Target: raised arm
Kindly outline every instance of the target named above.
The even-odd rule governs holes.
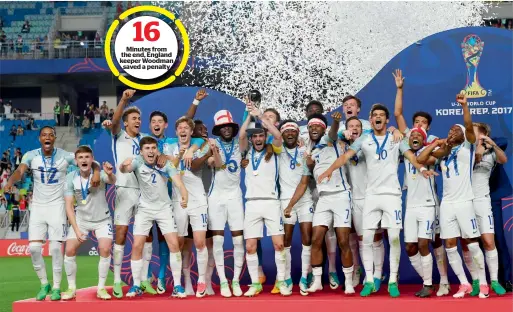
[[[396,69],[393,74],[395,82],[397,88],[395,102],[394,114],[400,132],[404,134],[407,128],[407,124],[405,119],[403,115],[403,92],[404,78],[400,69]]]
[[[466,140],[470,143],[473,144],[476,142],[476,138],[473,126],[471,115],[468,106],[466,95],[462,94],[458,94],[456,97],[457,102],[461,104],[463,110],[463,114],[465,131]]]
[[[258,108],[251,106],[249,111],[250,115],[260,119],[263,125],[273,137],[273,140],[272,145],[276,147],[281,147],[283,143],[281,133],[271,121],[266,118],[264,118],[262,113]]]
[[[208,142],[205,142],[204,146],[201,149],[198,153],[198,157],[194,159],[193,160],[191,164],[191,171],[196,171],[202,168],[204,163],[206,162],[211,155],[211,153]]]
[[[124,91],[122,96],[119,102],[114,114],[112,118],[111,131],[112,135],[116,135],[120,133],[121,127],[121,121],[124,110],[129,101],[133,96],[135,94],[135,90],[129,89],[128,89]]]
[[[114,185],[116,182],[116,177],[113,171],[113,166],[108,162],[103,162],[103,169],[106,176],[105,182],[108,184]]]
[[[338,132],[340,124],[340,122],[342,118],[342,114],[339,112],[334,112],[331,116],[333,120],[333,122],[328,133],[329,138],[334,142],[336,142],[338,139]]]
[[[133,165],[134,161],[134,158],[130,157],[126,159],[125,159],[119,168],[120,172],[125,173],[129,173],[134,171],[135,169]]]
[[[247,151],[249,146],[249,144],[247,134],[247,129],[251,121],[251,118],[246,118],[246,119],[243,123],[239,131],[239,143],[240,151],[243,152]]]
[[[198,90],[193,101],[188,110],[186,113],[186,117],[193,119],[195,116],[198,106],[202,100],[208,96],[208,94],[205,89],[201,89],[199,90]]]

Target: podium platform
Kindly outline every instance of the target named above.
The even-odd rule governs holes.
[[[384,311],[407,312],[445,312],[464,311],[468,312],[499,311],[513,311],[513,295],[509,293],[500,297],[492,294],[486,300],[468,296],[462,299],[454,299],[452,295],[440,298],[434,297],[421,299],[414,296],[420,285],[400,285],[401,296],[397,298],[390,298],[385,288],[367,298],[362,298],[358,294],[362,286],[357,287],[357,294],[350,296],[346,295],[340,290],[335,291],[325,288],[322,292],[301,296],[298,287],[294,285],[294,294],[288,297],[270,294],[271,288],[265,287],[264,292],[253,298],[238,297],[224,298],[220,296],[219,289],[215,289],[216,295],[202,298],[190,297],[183,299],[171,298],[169,293],[153,296],[145,294],[141,297],[130,299],[125,298],[106,301],[96,299],[96,287],[77,290],[77,299],[70,301],[51,302],[48,297],[47,301],[38,302],[32,299],[13,302],[13,312],[105,312],[120,311],[124,312],[133,311],[199,311],[212,312],[216,311],[229,312],[267,312],[270,308],[274,311],[311,312],[332,311]],[[457,284],[450,287],[454,292],[457,288]],[[124,293],[129,289],[125,286]],[[248,287],[243,287],[244,292]]]

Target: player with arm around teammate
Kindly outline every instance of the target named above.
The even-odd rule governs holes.
[[[106,184],[115,184],[116,178],[111,164],[106,161],[103,165],[103,170],[101,174],[101,182],[99,187],[92,187],[90,182],[93,174],[91,167],[94,161],[93,151],[87,146],[79,146],[75,153],[75,158],[78,170],[68,173],[66,180],[65,198],[66,212],[70,225],[66,242],[64,265],[66,271],[68,283],[68,290],[62,294],[62,300],[70,300],[76,298],[76,274],[77,270],[76,253],[80,245],[87,240],[89,232],[94,232],[97,239],[100,258],[98,266],[99,279],[97,293],[97,298],[108,300],[112,298],[105,289],[105,284],[110,266],[111,258],[111,251],[113,234],[112,219],[105,196]],[[76,210],[74,206],[76,201]]]
[[[492,290],[498,295],[505,295],[505,290],[498,281],[498,271],[499,267],[497,250],[495,245],[494,222],[491,203],[489,182],[491,173],[496,164],[503,164],[507,162],[507,158],[506,154],[490,137],[490,128],[487,124],[481,123],[473,123],[477,140],[475,164],[472,177],[472,187],[474,195],[473,205],[485,252],[486,261],[489,271]],[[473,281],[473,284],[480,284]]]
[[[389,111],[384,105],[374,104],[371,110],[371,122],[373,131],[360,137],[353,143],[348,151],[342,155],[323,173],[318,178],[318,183],[331,176],[333,172],[344,165],[360,151],[365,155],[367,167],[367,180],[366,196],[363,209],[363,238],[362,259],[366,274],[366,282],[360,295],[364,297],[369,296],[375,289],[373,277],[373,253],[372,248],[375,231],[380,223],[382,228],[387,230],[390,244],[390,275],[388,289],[391,297],[396,297],[400,295],[397,283],[397,278],[401,249],[399,235],[402,228],[402,209],[401,190],[397,174],[400,153],[402,154],[415,165],[421,173],[428,170],[415,161],[415,157],[406,145],[394,142],[386,128],[389,118]]]
[[[311,259],[312,271],[314,276],[313,283],[307,290],[310,294],[322,289],[322,264],[323,260],[322,249],[322,244],[329,227],[334,228],[341,253],[341,257],[345,279],[345,294],[354,294],[352,283],[353,267],[352,254],[349,245],[349,236],[351,229],[351,191],[344,172],[340,168],[332,178],[324,183],[317,183],[319,198],[313,217],[313,226]],[[313,175],[315,179],[342,154],[344,149],[343,143],[339,141],[337,133],[341,116],[339,112],[332,114],[333,124],[330,129],[328,135],[324,135],[327,127],[327,122],[323,115],[311,115],[308,122],[310,138],[314,145],[311,157],[313,161]],[[305,171],[310,170],[306,167]]]
[[[14,183],[18,182],[30,168],[34,184],[33,197],[31,205],[31,213],[29,223],[29,247],[33,266],[41,282],[41,287],[36,297],[36,301],[44,300],[51,290],[51,301],[60,300],[61,296],[60,286],[63,262],[62,243],[66,237],[67,222],[64,198],[65,178],[68,166],[73,165],[75,161],[74,155],[61,149],[54,147],[56,136],[54,127],[45,126],[40,129],[39,136],[40,148],[27,152],[23,157],[21,163],[10,178],[4,188],[8,192]],[[50,252],[52,255],[53,289],[48,282],[45,264],[42,254],[42,246],[47,237],[50,242]],[[91,185],[96,188],[100,182],[100,172],[98,164],[94,163],[93,168],[94,173],[91,179]]]
[[[466,95],[458,94],[455,99],[461,104],[463,111],[464,125],[459,124],[453,125],[449,131],[447,139],[443,140],[438,140],[424,149],[417,158],[419,163],[426,164],[433,157],[440,160],[443,180],[443,196],[440,208],[440,218],[441,238],[445,240],[445,245],[449,263],[461,284],[457,293],[452,297],[461,298],[472,292],[472,287],[469,283],[462,266],[462,261],[457,249],[457,241],[459,237],[462,244],[466,244],[473,258],[473,262],[477,267],[480,286],[480,297],[485,298],[489,295],[485,269],[484,257],[478,243],[480,235],[472,201],[474,197],[471,182],[471,176],[473,168],[476,138],[468,105]]]
[[[123,173],[135,172],[140,185],[141,193],[134,221],[134,242],[132,252],[131,265],[134,283],[125,297],[134,297],[142,294],[140,287],[141,280],[146,277],[147,273],[142,271],[142,252],[145,240],[155,220],[165,238],[170,251],[170,265],[173,276],[174,284],[173,297],[186,298],[184,289],[180,286],[181,270],[181,258],[177,233],[177,228],[174,217],[172,203],[168,193],[167,182],[170,177],[181,191],[181,207],[186,209],[188,200],[188,193],[176,168],[168,162],[163,168],[157,166],[157,158],[158,150],[156,138],[148,137],[143,137],[140,142],[142,157],[128,158],[121,164],[120,169]]]

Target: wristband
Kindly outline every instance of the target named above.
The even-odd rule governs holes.
[[[428,170],[424,167],[423,167],[421,168],[420,169],[421,174],[423,172]]]
[[[194,99],[192,103],[192,104],[197,106],[198,105],[200,104],[200,101],[196,99]]]

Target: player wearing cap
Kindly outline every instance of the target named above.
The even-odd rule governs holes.
[[[366,282],[360,296],[368,296],[374,291],[372,243],[375,231],[380,223],[382,229],[387,229],[390,246],[390,274],[388,290],[392,298],[400,295],[397,283],[397,278],[401,248],[399,241],[399,235],[402,228],[402,207],[401,192],[397,172],[400,154],[404,155],[422,173],[428,170],[415,162],[415,156],[409,149],[407,145],[394,142],[386,128],[389,118],[388,108],[380,104],[374,104],[371,113],[371,121],[373,130],[371,134],[366,134],[357,139],[346,153],[342,155],[317,179],[319,183],[330,176],[336,170],[345,164],[361,150],[366,158],[367,168],[367,183],[366,196],[363,211],[363,242],[362,255],[363,263],[366,273]]]
[[[214,117],[215,124],[211,133],[219,138],[210,141],[212,153],[208,160],[209,166],[215,168],[208,196],[209,229],[213,231],[213,250],[215,263],[220,281],[221,293],[222,297],[232,297],[225,273],[224,260],[224,229],[227,222],[231,231],[234,248],[233,254],[234,262],[234,273],[232,283],[233,295],[238,297],[242,295],[239,281],[244,261],[243,229],[244,225],[244,216],[242,196],[240,185],[240,168],[241,154],[239,141],[237,137],[239,130],[239,125],[233,121],[231,113],[227,110],[219,110]]]
[[[99,279],[97,291],[97,297],[106,300],[112,299],[105,288],[105,284],[111,261],[111,251],[113,235],[112,219],[105,196],[106,184],[114,185],[116,180],[111,163],[104,162],[103,169],[101,173],[101,184],[97,187],[91,187],[91,179],[93,174],[91,166],[94,160],[93,151],[87,146],[80,146],[75,153],[75,159],[79,169],[67,174],[64,196],[66,205],[66,212],[70,225],[67,237],[64,262],[68,283],[68,290],[62,294],[62,300],[70,300],[76,297],[76,273],[77,269],[76,258],[76,253],[80,245],[87,240],[89,232],[93,232],[98,241],[98,249],[100,257],[98,268]],[[76,213],[74,206],[76,202]]]
[[[157,140],[151,137],[143,137],[140,142],[142,156],[126,159],[120,166],[120,170],[124,173],[134,172],[140,185],[141,194],[134,220],[134,241],[132,251],[131,265],[134,283],[125,297],[134,297],[142,294],[140,287],[141,279],[145,278],[148,273],[143,271],[142,252],[146,238],[154,222],[157,223],[168,244],[170,252],[170,265],[173,276],[174,288],[172,296],[180,298],[186,297],[185,290],[180,286],[181,272],[181,259],[176,226],[171,199],[168,194],[167,182],[171,177],[175,186],[180,190],[180,209],[186,209],[188,201],[188,193],[176,168],[168,162],[162,167],[157,166],[158,146]]]
[[[286,285],[292,290],[291,267],[291,247],[294,228],[297,222],[299,222],[301,235],[302,247],[301,259],[302,265],[301,269],[302,275],[299,285],[301,294],[308,295],[306,291],[308,287],[307,278],[310,268],[312,225],[314,207],[310,190],[308,189],[309,177],[309,170],[305,170],[306,165],[305,146],[298,146],[299,132],[299,127],[296,122],[290,120],[286,120],[281,123],[280,130],[284,142],[284,146],[278,156],[279,166],[280,200],[284,216],[284,227],[285,233],[284,242],[286,259],[285,280]],[[296,187],[300,184],[306,186],[303,194],[295,196]]]
[[[435,196],[435,223],[433,231],[434,233],[434,239],[432,242],[433,252],[435,256],[440,278],[440,285],[436,296],[443,296],[449,294],[450,290],[450,286],[448,280],[446,254],[440,236],[440,231],[439,214],[440,210],[439,199]],[[399,130],[409,138],[411,132],[403,115],[403,94],[404,78],[400,69],[396,69],[393,75],[397,89],[396,94],[394,114]],[[428,112],[418,111],[412,116],[413,128],[422,127],[428,134],[432,121],[432,117]],[[427,137],[427,143],[431,143],[438,138],[430,133]],[[437,188],[436,181],[433,181],[433,185],[434,193],[437,194]],[[404,190],[408,188],[406,176],[405,177],[403,186]],[[417,262],[421,260],[418,258]]]
[[[36,301],[45,300],[51,290],[51,301],[61,300],[60,285],[61,281],[63,261],[62,248],[62,243],[65,239],[67,226],[64,193],[66,181],[65,176],[68,168],[75,163],[74,155],[61,149],[54,147],[56,136],[55,128],[48,126],[40,128],[39,136],[40,148],[25,153],[20,164],[9,179],[4,188],[5,192],[9,193],[16,182],[20,181],[26,172],[30,170],[34,184],[34,188],[29,225],[29,246],[33,267],[41,283],[40,289],[36,297]],[[50,240],[49,249],[52,256],[53,288],[48,282],[45,264],[42,254],[42,245],[45,240]],[[93,163],[93,176],[90,184],[96,188],[100,182],[99,164]]]
[[[269,120],[264,118],[260,110],[248,103],[248,110],[251,115],[260,120],[265,127],[253,128],[250,132],[251,146],[248,141],[247,134],[250,118],[246,119],[239,133],[240,151],[248,151],[248,157],[251,163],[246,168],[245,182],[246,188],[246,207],[244,221],[244,237],[246,241],[246,260],[252,284],[244,296],[256,296],[263,290],[259,280],[258,271],[257,240],[263,237],[263,226],[265,222],[268,233],[272,238],[275,254],[275,260],[277,268],[277,279],[279,283],[279,290],[282,295],[290,295],[291,291],[284,282],[285,272],[285,255],[283,237],[283,227],[282,214],[279,200],[278,185],[279,164],[276,154],[280,152],[282,145],[281,133]],[[266,144],[266,130],[273,136],[273,144]]]
[[[461,258],[457,250],[457,239],[468,242],[468,246],[478,270],[480,286],[480,297],[487,297],[489,292],[486,277],[484,257],[478,243],[478,239],[480,235],[472,201],[474,197],[472,189],[471,177],[474,163],[474,155],[476,138],[468,105],[466,95],[458,94],[455,99],[461,104],[463,110],[464,126],[457,124],[451,127],[447,139],[443,140],[438,140],[424,149],[417,158],[420,163],[427,164],[431,157],[440,159],[443,179],[443,196],[440,208],[440,216],[441,238],[445,240],[445,246],[450,265],[459,279],[461,284],[457,293],[452,297],[461,298],[471,293],[473,287],[469,284],[463,268]]]
[[[351,197],[350,188],[344,172],[341,168],[327,183],[317,183],[319,198],[313,217],[313,227],[311,257],[311,261],[314,278],[312,284],[307,290],[310,294],[322,289],[322,244],[328,228],[334,227],[341,252],[342,267],[345,277],[345,294],[354,294],[352,282],[353,269],[352,254],[349,245],[349,236],[351,229]],[[328,135],[324,135],[328,123],[323,115],[311,115],[308,122],[310,141],[315,144],[312,151],[311,160],[313,160],[313,176],[316,178],[342,154],[344,143],[338,140],[337,132],[342,113],[336,112],[332,114],[333,124]],[[310,170],[306,167],[305,174]]]
[[[476,155],[475,164],[472,177],[472,188],[474,196],[473,205],[483,244],[485,251],[486,262],[489,270],[492,290],[499,295],[505,294],[505,290],[498,281],[498,271],[499,267],[497,250],[495,245],[494,222],[490,197],[489,195],[490,191],[489,182],[491,173],[496,164],[503,164],[507,162],[507,157],[503,150],[492,140],[489,138],[491,130],[487,124],[481,123],[473,123],[475,133],[477,140]],[[473,282],[473,291],[470,295],[475,295],[479,294],[479,277],[472,260],[472,256],[468,248],[462,248],[463,252],[464,260],[472,276]]]
[[[433,263],[432,256],[429,250],[429,243],[432,239],[436,212],[437,196],[434,187],[434,177],[422,178],[416,167],[406,158],[403,164],[405,164],[406,182],[408,186],[406,204],[406,210],[404,224],[404,240],[406,244],[406,251],[413,267],[423,280],[423,288],[414,295],[423,298],[430,297],[433,291],[432,278],[432,271]],[[424,128],[418,127],[411,129],[409,137],[409,145],[410,149],[415,155],[419,154],[427,144],[427,134]],[[435,160],[424,164],[427,166],[434,166]]]

